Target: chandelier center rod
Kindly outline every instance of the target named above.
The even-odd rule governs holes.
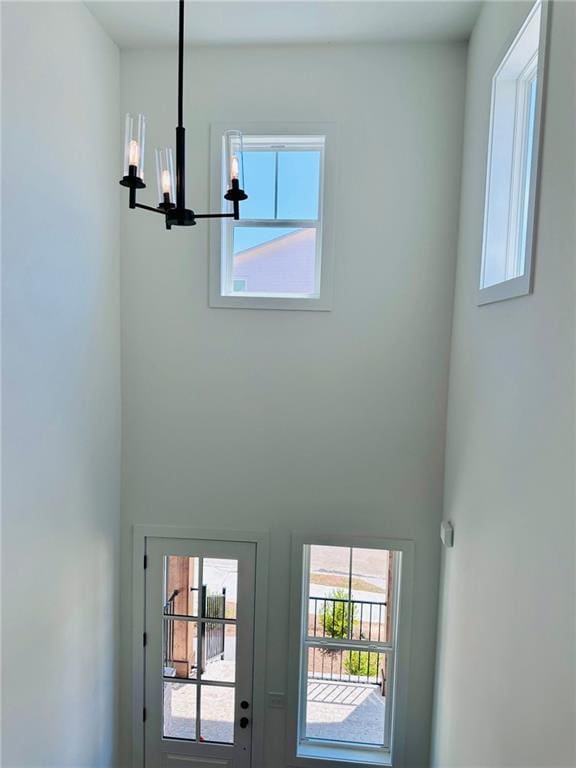
[[[178,56],[178,125],[176,129],[176,208],[182,212],[185,208],[185,130],[183,124],[183,76],[184,54],[184,0],[179,0],[179,33]]]
[[[178,127],[183,127],[183,77],[184,47],[184,0],[179,0],[179,38],[178,61]]]

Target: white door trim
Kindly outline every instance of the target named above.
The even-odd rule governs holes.
[[[208,530],[192,527],[160,525],[133,525],[132,609],[132,663],[133,697],[132,730],[133,768],[144,768],[144,733],[143,712],[145,699],[144,676],[144,657],[143,636],[145,625],[145,597],[144,558],[146,554],[146,542],[148,538],[198,539],[218,541],[254,543],[256,547],[256,563],[254,631],[254,653],[252,743],[252,768],[263,766],[264,752],[266,671],[265,667],[268,593],[269,532],[265,531],[237,531],[212,529]]]

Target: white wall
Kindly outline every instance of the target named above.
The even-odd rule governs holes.
[[[7,768],[106,766],[114,765],[117,625],[120,436],[118,210],[119,100],[118,51],[83,5],[76,3],[3,3],[2,7],[3,253],[3,617],[3,765]]]
[[[574,766],[574,442],[574,253],[575,175],[574,70],[575,4],[558,2],[553,5],[548,92],[545,121],[540,216],[536,252],[535,291],[531,296],[478,308],[475,301],[479,274],[491,76],[510,36],[520,25],[529,7],[528,3],[487,3],[478,21],[470,44],[460,236],[451,364],[445,500],[445,517],[455,524],[455,547],[444,555],[435,716],[433,764],[440,767]]]
[[[163,523],[227,529],[263,529],[272,532],[268,658],[256,661],[267,666],[268,690],[286,690],[289,535],[292,529],[327,529],[416,540],[415,602],[409,706],[409,766],[427,765],[436,625],[446,386],[457,227],[466,47],[459,44],[389,45],[194,49],[187,61],[186,106],[190,203],[200,212],[208,207],[208,124],[218,121],[334,121],[340,126],[339,187],[336,203],[336,291],[332,313],[212,309],[207,306],[208,226],[167,233],[160,218],[140,211],[124,213],[122,266],[124,398],[123,491],[123,765],[127,765],[130,735],[130,542],[133,523]],[[155,204],[155,183],[152,178],[152,147],[175,141],[175,52],[143,50],[122,53],[123,107],[148,115],[150,188],[142,198]],[[283,711],[268,711],[266,766],[278,768],[284,764]]]

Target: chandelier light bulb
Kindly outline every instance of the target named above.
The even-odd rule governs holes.
[[[146,122],[144,117],[141,113],[136,118],[130,114],[126,114],[125,130],[124,153],[124,177],[135,177],[143,181],[144,177],[144,155]]]
[[[156,167],[159,207],[164,208],[167,206],[173,206],[174,202],[174,189],[175,191],[173,156],[171,148],[157,148],[155,152],[156,156]]]
[[[169,170],[163,170],[162,173],[161,185],[163,194],[167,194],[170,195],[172,190],[171,189],[171,176]]]
[[[236,155],[234,155],[231,160],[231,178],[232,180],[236,179],[236,181],[239,177],[239,163],[238,159]]]
[[[137,141],[131,140],[129,144],[129,165],[138,166],[139,164],[140,151],[139,146]]]

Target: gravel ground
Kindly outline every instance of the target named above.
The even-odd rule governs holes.
[[[308,683],[307,723],[307,736],[317,738],[349,741],[368,744],[381,744],[384,729],[385,700],[377,686],[361,684],[314,680]],[[202,711],[201,738],[206,741],[232,743],[234,722],[234,690],[230,688],[207,686],[202,689],[201,707]],[[196,727],[196,685],[176,683],[166,683],[164,698],[164,732],[167,737],[195,739]],[[212,679],[229,679],[231,662],[216,662],[210,665]]]
[[[306,733],[307,737],[356,742],[366,744],[382,744],[384,731],[385,699],[381,694],[378,686],[362,684],[314,680],[308,683],[307,720]]]

